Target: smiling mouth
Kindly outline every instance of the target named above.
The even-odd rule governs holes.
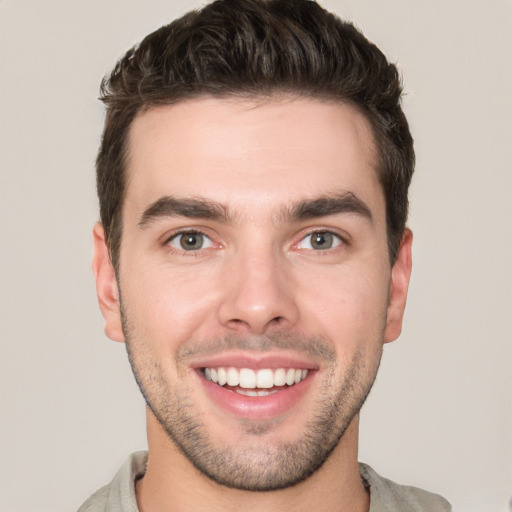
[[[222,367],[206,367],[201,370],[204,378],[224,388],[242,395],[253,397],[260,396],[266,396],[283,390],[293,386],[303,381],[308,376],[308,370],[299,368],[291,368],[263,369],[255,370],[248,368]]]

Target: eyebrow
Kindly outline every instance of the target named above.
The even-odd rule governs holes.
[[[138,224],[142,228],[159,218],[166,217],[174,217],[199,218],[212,220],[227,223],[231,220],[226,208],[219,203],[205,199],[193,198],[184,198],[182,199],[171,196],[165,196],[160,198],[150,205],[142,214]]]
[[[323,196],[309,200],[303,200],[289,208],[284,208],[282,214],[286,220],[288,218],[295,222],[334,215],[341,214],[355,214],[365,218],[373,224],[373,217],[370,208],[359,198],[353,192],[342,192],[334,195]]]
[[[343,192],[338,194],[322,196],[316,198],[303,200],[290,206],[284,206],[274,219],[276,223],[296,222],[339,214],[357,214],[373,223],[373,216],[368,206],[352,192]],[[144,228],[159,218],[172,217],[181,217],[197,219],[206,219],[224,223],[233,223],[235,218],[230,214],[225,206],[217,202],[202,198],[179,198],[172,196],[163,196],[151,204],[143,213],[138,223],[140,228]]]

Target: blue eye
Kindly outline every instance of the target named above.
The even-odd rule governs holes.
[[[179,233],[173,236],[168,242],[169,245],[174,248],[186,251],[195,251],[208,248],[213,246],[211,239],[202,233],[195,231],[189,231],[185,232]]]
[[[343,243],[342,239],[337,235],[331,232],[327,231],[317,231],[308,235],[301,240],[298,245],[298,249],[306,249],[318,251],[328,250],[337,247]]]

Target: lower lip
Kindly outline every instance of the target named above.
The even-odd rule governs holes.
[[[216,404],[231,414],[249,419],[263,419],[275,417],[285,413],[295,406],[299,402],[310,386],[313,379],[313,372],[310,371],[306,379],[295,385],[285,388],[280,391],[264,396],[253,397],[242,395],[218,385],[204,378],[201,372],[197,372],[207,393]]]

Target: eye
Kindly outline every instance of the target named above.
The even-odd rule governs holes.
[[[171,237],[167,243],[175,249],[187,251],[196,251],[208,248],[213,246],[213,242],[209,237],[202,233],[197,231],[188,231],[186,232],[179,233]]]
[[[327,231],[317,231],[308,235],[301,240],[297,246],[300,249],[305,249],[319,251],[332,249],[342,244],[343,240],[337,235],[331,232]]]

